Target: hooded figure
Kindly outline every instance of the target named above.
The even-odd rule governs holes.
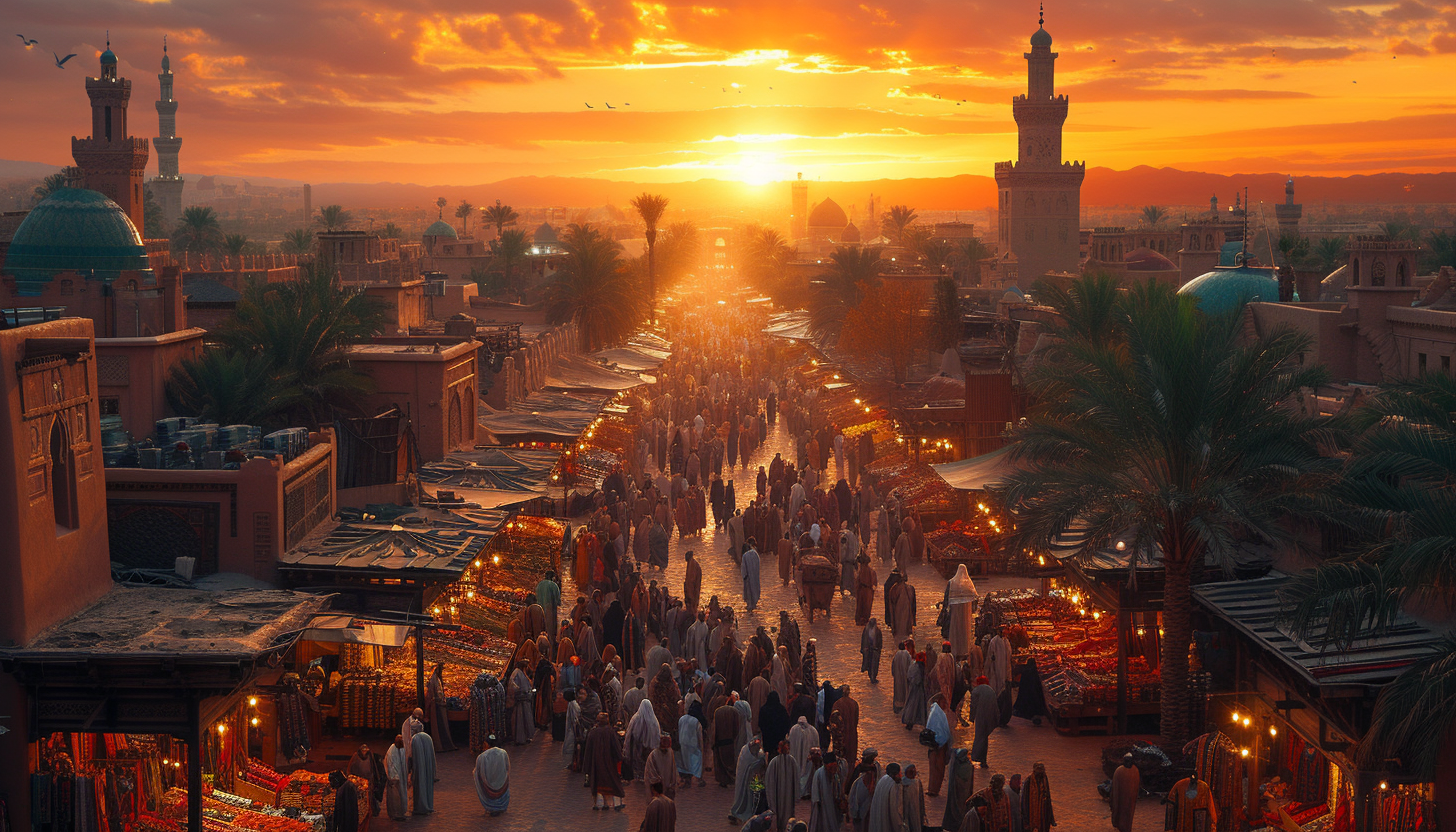
[[[1045,696],[1035,658],[1029,656],[1020,677],[1017,697],[1013,710],[1013,715],[1032,720],[1036,724],[1040,724],[1040,718],[1047,714]]]
[[[744,598],[746,609],[752,613],[756,608],[761,594],[760,573],[760,558],[750,538],[748,547],[743,553],[740,567]]]
[[[583,756],[583,767],[586,773],[588,785],[595,796],[597,808],[604,808],[604,797],[611,796],[614,810],[622,805],[621,799],[625,794],[619,772],[619,765],[622,760],[617,735],[608,723],[606,714],[598,714],[595,727],[587,734]]]
[[[386,782],[385,799],[388,816],[394,820],[402,820],[406,817],[408,806],[408,790],[409,766],[402,735],[397,735],[393,744],[390,745],[385,758]]]
[[[498,747],[488,737],[486,749],[477,757],[475,768],[475,787],[482,806],[491,816],[496,816],[507,810],[510,801],[509,786],[509,757],[505,749]]]
[[[436,778],[436,760],[433,740],[427,732],[415,732],[411,740],[410,766],[413,783],[414,814],[427,814],[433,812],[434,783]]]
[[[812,775],[814,771],[811,754],[818,746],[819,738],[816,730],[806,717],[800,716],[789,732],[789,751],[799,763],[799,797],[808,798]]]
[[[1021,813],[1025,832],[1048,832],[1056,823],[1054,816],[1051,794],[1044,763],[1035,762],[1031,776],[1022,785],[1020,793]]]
[[[341,771],[329,772],[328,781],[335,793],[332,817],[332,829],[336,832],[357,832],[359,825],[359,796],[357,786]]]
[[[743,718],[741,712],[729,701],[716,709],[713,715],[713,733],[710,739],[712,744],[715,778],[721,787],[733,784],[734,769],[736,758],[736,741]]]
[[[975,767],[967,748],[957,748],[954,753],[954,760],[951,766],[946,793],[947,801],[941,827],[948,832],[960,832],[963,818],[969,807],[969,802],[974,790],[974,777]]]
[[[648,755],[658,746],[659,737],[662,733],[659,720],[650,701],[643,699],[640,704],[637,711],[630,719],[623,741],[624,759],[633,772],[643,771],[643,763]]]
[[[861,634],[860,651],[862,659],[860,671],[868,673],[871,683],[877,683],[883,647],[883,634],[877,623],[876,619],[870,618]]]
[[[838,759],[832,754],[825,758],[824,765],[814,772],[810,793],[811,808],[808,832],[840,832],[843,821],[843,813],[841,807],[843,792]]]
[[[1140,793],[1141,785],[1140,771],[1134,764],[1133,754],[1129,753],[1124,755],[1121,766],[1113,773],[1110,800],[1112,826],[1120,832],[1132,832],[1136,803]]]
[[[766,767],[761,740],[754,739],[743,747],[738,756],[735,773],[734,801],[729,811],[729,819],[734,822],[753,816],[758,797],[751,787],[753,778],[762,774]]]
[[[900,832],[904,827],[904,815],[903,796],[899,788],[900,773],[898,764],[892,763],[886,767],[886,772],[877,782],[867,818],[866,832]]]
[[[777,751],[780,742],[787,738],[791,725],[787,710],[781,702],[777,691],[770,691],[759,713],[759,727],[765,748],[773,747]]]
[[[787,822],[794,814],[795,807],[799,792],[798,762],[791,753],[789,741],[785,740],[778,744],[778,754],[768,763],[765,776],[765,794],[769,808],[774,812],[776,819],[775,828],[781,832],[786,828]]]
[[[677,759],[678,772],[690,786],[692,779],[697,779],[701,786],[703,770],[703,742],[704,728],[701,702],[694,701],[687,712],[678,721],[678,734],[680,750]]]
[[[989,735],[999,722],[999,708],[996,694],[990,686],[986,676],[977,677],[975,688],[971,691],[970,712],[974,727],[974,738],[969,756],[983,768],[987,768],[987,756]]]
[[[661,732],[657,746],[647,757],[643,772],[643,778],[649,788],[658,787],[669,797],[676,797],[677,765],[670,735]]]

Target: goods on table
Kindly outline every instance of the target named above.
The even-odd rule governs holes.
[[[302,811],[297,818],[290,817],[285,810],[260,805],[240,796],[215,790],[202,797],[203,828],[211,832],[236,832],[240,830],[253,830],[257,832],[318,832],[324,828],[324,813]],[[184,789],[172,788],[166,792],[159,804],[157,816],[146,816],[138,821],[137,828],[155,832],[174,832],[186,828],[187,814],[187,794]],[[357,786],[364,784],[360,778],[352,778]],[[362,817],[368,817],[366,803]]]
[[[914,461],[899,455],[879,457],[867,467],[877,479],[876,491],[885,495],[892,489],[898,491],[900,504],[916,508],[923,513],[954,510],[959,504],[961,498],[959,493],[950,487],[927,463]]]
[[[308,814],[329,815],[333,809],[335,790],[329,785],[328,774],[300,770],[293,773],[281,794],[281,808],[297,808]],[[356,787],[359,798],[359,814],[361,818],[369,816],[369,806],[368,801],[369,787],[366,781],[356,776],[347,775]]]

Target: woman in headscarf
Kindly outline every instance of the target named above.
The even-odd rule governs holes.
[[[924,725],[928,713],[925,686],[927,674],[925,653],[918,653],[908,671],[907,678],[906,701],[901,713],[901,720],[907,731],[917,725]]]
[[[1015,716],[1033,720],[1034,724],[1040,724],[1041,717],[1047,714],[1045,696],[1035,657],[1028,657],[1020,676],[1017,698],[1013,710]]]
[[[511,725],[512,741],[518,745],[529,743],[534,735],[534,716],[532,704],[533,693],[531,681],[527,674],[528,665],[523,661],[518,662],[510,678],[507,692],[507,696],[512,712]]]
[[[483,808],[493,817],[497,816],[506,811],[510,803],[509,782],[509,757],[505,750],[488,741],[487,747],[477,758],[475,768],[475,783],[478,797]]]
[[[587,735],[597,724],[597,718],[602,712],[602,701],[600,695],[600,685],[598,680],[588,679],[582,688],[578,690],[577,699],[579,714],[577,725],[576,738],[577,746],[575,758],[578,771],[582,762],[581,757]]]
[[[534,710],[534,717],[536,728],[544,730],[550,728],[556,676],[556,668],[547,655],[542,655],[536,667],[533,681],[535,689]]]
[[[780,741],[786,739],[792,726],[787,710],[782,703],[776,691],[770,691],[759,712],[758,726],[764,742],[765,749],[772,748],[777,755]]]
[[[815,690],[818,680],[818,676],[816,639],[810,637],[805,645],[798,673],[800,679],[811,692]]]
[[[929,795],[938,796],[944,778],[952,737],[951,727],[944,709],[949,703],[942,694],[938,692],[932,698],[932,703],[925,724],[926,729],[934,733],[936,745],[927,748],[928,765],[930,770],[929,777]]]
[[[683,779],[683,786],[691,786],[693,779],[697,780],[699,786],[703,786],[703,742],[706,726],[702,702],[690,693],[689,695],[693,700],[687,712],[679,720],[678,729],[679,752],[676,760],[678,773]]]
[[[571,769],[575,763],[576,748],[578,743],[577,729],[581,716],[580,706],[577,700],[577,689],[567,689],[562,694],[566,704],[564,720],[564,727],[562,753],[566,766]]]
[[[619,679],[624,678],[624,666],[617,649],[609,644],[602,653],[601,658],[604,667],[613,669],[616,673]]]
[[[620,600],[614,599],[602,616],[602,625],[604,652],[607,647],[615,648],[615,653],[619,655],[622,653],[624,644],[623,633],[623,624],[625,617],[625,610]]]
[[[659,721],[650,702],[644,700],[629,721],[623,741],[623,759],[635,774],[640,776],[647,756],[659,745],[659,738],[662,733]]]
[[[793,682],[793,674],[787,646],[779,645],[771,663],[770,683],[777,694],[780,702],[787,702]]]
[[[609,721],[614,727],[621,723],[625,716],[621,712],[622,695],[620,683],[616,676],[615,668],[607,667],[603,671],[600,677],[600,693],[602,701],[602,711],[608,714]]]

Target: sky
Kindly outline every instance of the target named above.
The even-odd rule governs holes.
[[[90,132],[83,78],[96,73],[107,35],[133,88],[130,121],[132,135],[156,136],[157,74],[166,35],[175,78],[182,172],[341,182],[483,183],[518,176],[585,176],[645,182],[727,179],[756,184],[793,178],[852,180],[991,174],[993,163],[1016,154],[1010,98],[1025,91],[1027,38],[1037,29],[1037,4],[1023,0],[706,0],[697,3],[579,0],[3,0],[5,22],[37,46],[0,42],[0,158],[69,165],[69,138]],[[1221,173],[1349,174],[1456,170],[1456,5],[1449,0],[1410,0],[1367,4],[1308,0],[1052,0],[1044,15],[1057,52],[1057,87],[1071,102],[1064,143],[1066,157],[1118,170],[1144,165]],[[57,69],[53,53],[77,55]]]

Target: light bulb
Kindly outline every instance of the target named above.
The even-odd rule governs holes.
[[[1245,717],[1242,722],[1243,726],[1246,728],[1250,727],[1252,721],[1247,717]]]
[[[499,555],[495,555],[494,557],[493,555],[493,563],[497,565],[500,563],[500,557]]]
[[[468,590],[470,591],[467,591],[466,595],[468,599],[473,599],[476,593],[472,590]]]
[[[1385,781],[1381,781],[1378,787],[1382,790],[1386,790],[1388,787],[1388,783]]]
[[[223,724],[219,724],[217,727],[217,730],[220,735],[226,733],[227,726]]]
[[[1240,722],[1240,718],[1239,714],[1236,710],[1232,715],[1232,722],[1236,724]]]
[[[1268,729],[1271,736],[1277,736],[1278,731],[1276,726],[1272,726]]]
[[[1116,550],[1120,552],[1125,551],[1126,547],[1126,543],[1122,540],[1118,540],[1115,546]]]
[[[258,717],[253,717],[250,721],[252,726],[257,727],[260,721]]]
[[[258,703],[258,699],[254,696],[250,696],[248,700],[249,706],[256,707]]]
[[[1241,751],[1241,757],[1247,758],[1250,752],[1248,748],[1242,748]]]

